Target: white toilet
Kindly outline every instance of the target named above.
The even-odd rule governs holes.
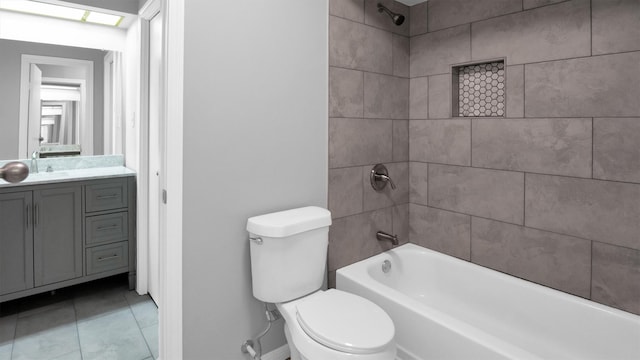
[[[330,211],[317,207],[305,207],[248,218],[247,229],[250,234],[250,244],[253,291],[254,296],[261,301],[275,303],[285,321],[285,333],[291,352],[291,359],[324,360],[391,360],[395,358],[396,348],[394,338],[395,330],[392,320],[379,306],[364,298],[335,289],[320,291],[325,276],[328,242],[328,232],[331,221]]]

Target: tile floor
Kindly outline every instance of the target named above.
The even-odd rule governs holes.
[[[112,277],[80,285],[58,290],[54,294],[48,293],[37,295],[0,304],[0,360],[88,360],[101,359],[140,360],[155,359],[158,355],[158,312],[155,304],[148,295],[140,296],[134,291],[128,291],[127,275]]]

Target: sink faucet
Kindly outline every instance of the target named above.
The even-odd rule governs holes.
[[[37,160],[39,156],[39,152],[37,150],[33,152],[31,158],[31,171],[34,173],[38,173],[38,167]]]

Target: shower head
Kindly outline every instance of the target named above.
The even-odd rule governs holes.
[[[399,26],[402,25],[405,19],[405,15],[397,14],[391,11],[386,7],[380,3],[377,4],[378,12],[381,12],[379,13],[385,12],[389,15],[395,25]]]

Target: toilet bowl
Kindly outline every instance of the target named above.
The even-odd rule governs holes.
[[[391,319],[380,307],[365,298],[336,289],[320,290],[326,274],[326,261],[328,241],[328,229],[331,224],[330,211],[317,207],[306,207],[248,218],[247,229],[250,234],[251,270],[254,297],[265,302],[275,303],[285,321],[285,333],[290,350],[292,360],[394,360],[396,351],[394,338],[395,328]]]

